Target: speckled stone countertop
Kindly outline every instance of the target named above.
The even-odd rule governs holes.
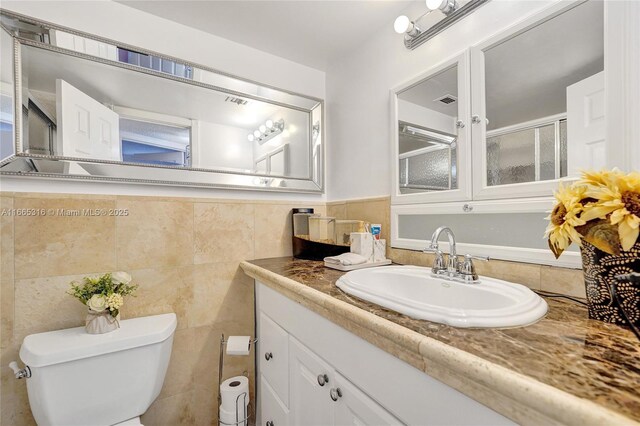
[[[431,375],[520,423],[593,424],[640,424],[640,343],[630,331],[614,325],[588,319],[586,307],[566,299],[546,298],[549,308],[547,315],[537,323],[526,327],[506,329],[461,329],[422,320],[417,320],[345,294],[334,285],[343,272],[325,268],[322,263],[285,257],[242,262],[241,267],[249,275],[355,333]]]

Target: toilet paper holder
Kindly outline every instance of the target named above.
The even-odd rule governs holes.
[[[247,409],[247,405],[246,401],[249,396],[245,393],[240,394],[236,399],[236,422],[230,423],[224,422],[220,420],[220,406],[222,402],[220,388],[222,382],[224,361],[225,347],[228,341],[225,338],[224,333],[221,335],[219,357],[218,398],[217,411],[219,424],[230,426],[248,425],[248,421],[250,417]],[[244,415],[244,419],[238,419],[238,403],[242,404]],[[255,344],[258,340],[257,338],[249,340],[249,351],[251,350],[251,346]]]

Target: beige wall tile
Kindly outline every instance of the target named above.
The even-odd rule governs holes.
[[[115,216],[67,216],[48,213],[44,216],[22,216],[14,218],[15,240],[15,275],[17,279],[50,276],[79,274],[100,270],[113,270],[115,266]],[[14,198],[14,209],[43,209],[47,212],[52,210],[81,211],[85,209],[114,209],[115,201],[90,199]]]
[[[0,349],[12,344],[14,319],[14,220],[12,215],[0,215]],[[13,207],[13,198],[4,196],[0,198],[0,211],[10,211]]]
[[[196,329],[192,328],[176,330],[174,337],[172,351],[170,360],[162,390],[159,396],[160,399],[175,395],[179,393],[187,392],[193,389],[193,384],[194,380],[197,375],[194,368],[195,364],[196,354],[194,347],[197,343],[195,339]]]
[[[522,284],[530,288],[540,290],[540,265],[534,264],[530,264],[497,260],[491,260],[487,262],[481,261],[473,261],[478,274],[503,280]]]
[[[335,217],[337,219],[347,219],[347,205],[346,201],[341,203],[332,203],[328,204],[326,208],[327,212],[327,216],[331,217]]]
[[[193,291],[193,300],[187,313],[189,327],[198,327],[226,321],[236,321],[241,324],[253,324],[253,280],[243,273],[238,262],[226,262],[222,263],[195,265],[191,268],[189,278]]]
[[[125,209],[129,211],[129,216],[118,216],[117,221],[117,260],[118,268],[126,270],[182,265],[187,265],[193,263],[193,204],[180,202],[137,201],[136,200],[117,200],[117,209]]]
[[[547,266],[541,266],[541,290],[583,298],[586,298],[586,294],[583,271],[580,269],[575,269],[559,268]]]
[[[250,204],[204,203],[195,203],[194,208],[194,219],[195,245],[194,264],[227,261],[238,261],[254,258],[254,205]]]
[[[255,204],[255,258],[266,258],[286,256],[292,256],[292,218],[291,211],[294,206],[290,205],[275,205]]]
[[[175,395],[164,398],[157,399],[141,418],[141,423],[145,425],[154,426],[171,426],[196,425],[195,411],[194,406],[195,390],[191,390],[187,392],[182,392]]]
[[[390,199],[376,199],[371,201],[365,201],[347,202],[347,206],[346,219],[354,219],[363,220],[372,223],[378,223],[382,225],[381,237],[387,240],[387,246],[390,245]]]
[[[189,270],[185,271],[179,267],[164,267],[129,271],[135,284],[139,286],[136,292],[125,299],[125,303],[120,313],[123,319],[162,314],[171,312],[176,313],[178,321],[177,329],[187,328],[187,314],[193,299],[192,283],[189,279]]]
[[[17,342],[21,342],[29,334],[80,326],[84,325],[87,307],[68,293],[70,281],[80,281],[84,275],[65,276],[23,279],[15,281],[15,318],[14,335]]]

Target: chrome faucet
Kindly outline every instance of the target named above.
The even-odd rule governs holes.
[[[473,259],[488,261],[490,257],[482,256],[473,256],[468,254],[464,256],[464,260],[461,264],[458,260],[456,248],[455,236],[452,230],[446,226],[441,226],[435,230],[432,235],[429,247],[426,248],[422,251],[435,253],[435,258],[432,270],[432,276],[460,282],[471,283],[475,283],[479,282],[479,278],[475,270]],[[445,264],[444,254],[439,248],[438,240],[443,232],[447,234],[449,245],[449,255]]]

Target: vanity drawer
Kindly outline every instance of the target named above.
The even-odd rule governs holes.
[[[273,389],[265,378],[261,376],[260,381],[260,405],[261,418],[258,422],[258,426],[284,426],[288,425],[289,415],[288,410],[280,400]]]
[[[287,332],[266,315],[260,311],[259,322],[259,345],[260,351],[258,354],[260,374],[267,380],[281,401],[288,407],[289,401],[289,373],[288,346],[289,336]]]

